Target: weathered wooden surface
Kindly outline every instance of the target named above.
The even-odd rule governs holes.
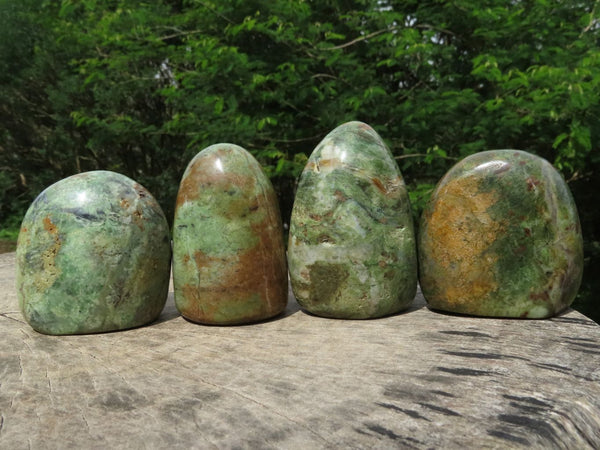
[[[370,321],[330,320],[307,315],[292,300],[284,316],[261,324],[233,327],[212,327],[189,323],[178,315],[171,296],[158,322],[144,328],[99,335],[54,337],[37,334],[20,317],[14,287],[14,253],[0,256],[0,449],[47,448],[347,448],[596,448],[600,447],[600,327],[573,310],[551,320],[525,321],[470,318],[440,314],[428,310],[420,296],[408,313]]]

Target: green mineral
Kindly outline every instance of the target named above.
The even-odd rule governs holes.
[[[327,135],[312,153],[301,175],[291,217],[288,251],[288,262],[292,287],[298,302],[307,312],[326,317],[356,319],[374,318],[398,312],[410,306],[416,292],[417,274],[416,246],[410,204],[405,185],[397,165],[385,143],[371,127],[361,122],[350,122],[340,126]]]
[[[50,186],[35,199],[23,219],[17,245],[17,286],[20,309],[27,322],[38,332],[55,335],[92,333],[118,330],[144,325],[156,319],[164,307],[168,291],[171,252],[168,225],[160,206],[145,188],[123,175],[106,171],[94,171],[71,176]]]
[[[237,324],[253,322],[269,318],[283,312],[287,304],[288,284],[282,224],[276,195],[271,183],[254,157],[243,148],[233,144],[222,143],[213,145],[201,151],[190,162],[180,182],[175,213],[173,237],[174,244],[173,271],[176,306],[182,315],[188,319],[202,324]]]
[[[452,168],[439,182],[422,216],[419,238],[420,282],[425,297],[431,308],[472,315],[521,318],[544,318],[557,314],[571,304],[577,293],[581,281],[583,265],[583,246],[580,224],[575,204],[566,183],[552,165],[540,157],[518,150],[499,150],[483,152],[467,157]]]

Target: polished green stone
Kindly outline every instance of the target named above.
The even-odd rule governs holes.
[[[174,221],[173,238],[174,244],[173,271],[176,306],[182,315],[192,321],[207,324],[242,324],[270,318],[282,312],[287,304],[288,284],[282,224],[277,199],[271,183],[254,157],[241,147],[231,144],[216,144],[201,151],[190,162],[180,182]]]
[[[397,165],[385,143],[371,127],[361,122],[350,122],[340,126],[327,135],[312,153],[301,175],[291,217],[288,256],[291,284],[298,302],[306,310],[317,315],[336,318],[367,319],[392,314],[409,307],[415,295],[417,280],[416,246],[410,204],[405,185]]]
[[[484,316],[535,318],[544,318],[557,314],[571,304],[575,297],[581,281],[583,266],[583,243],[576,206],[566,183],[550,163],[539,157],[522,151],[509,150],[483,152],[467,157],[452,168],[438,184],[422,216],[419,238],[420,284],[426,299],[432,308],[453,312]]]
[[[144,325],[156,319],[164,307],[168,291],[171,252],[168,225],[160,206],[145,188],[123,175],[106,171],[94,171],[71,176],[50,186],[35,199],[23,219],[17,246],[17,287],[20,308],[26,321],[38,332],[55,335],[92,333],[118,330]]]

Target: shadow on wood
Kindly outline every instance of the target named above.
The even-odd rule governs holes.
[[[47,336],[34,332],[20,317],[14,285],[14,254],[0,255],[0,331],[3,341],[0,358],[0,448],[223,448],[240,447],[281,448],[453,448],[464,447],[489,448],[600,448],[600,327],[572,309],[551,320],[500,320],[438,314],[427,309],[420,294],[409,312],[374,320],[351,321],[318,318],[302,312],[292,297],[284,316],[248,326],[203,326],[186,321],[176,313],[172,294],[159,320],[148,326],[114,333],[74,336]]]

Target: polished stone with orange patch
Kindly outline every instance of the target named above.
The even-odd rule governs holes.
[[[37,331],[55,335],[93,333],[119,330],[147,324],[157,318],[166,303],[169,280],[171,251],[168,225],[160,206],[145,188],[123,175],[106,171],[93,171],[72,176],[56,183],[45,190],[36,198],[23,219],[17,246],[17,287],[20,308],[26,321]]]
[[[277,199],[271,183],[254,157],[241,147],[231,144],[216,144],[205,149],[196,155],[189,164],[182,178],[178,192],[173,231],[174,250],[173,259],[173,273],[176,305],[181,314],[189,320],[206,324],[237,324],[253,322],[273,317],[283,311],[287,303],[287,270],[282,226]]]
[[[419,239],[420,285],[431,308],[452,312],[484,316],[534,318],[550,317],[565,309],[574,300],[581,281],[583,266],[583,244],[577,210],[567,185],[558,172],[546,160],[526,152],[514,150],[498,150],[483,152],[467,157],[452,168],[438,184],[422,216]]]
[[[395,161],[382,139],[370,126],[360,122],[349,122],[338,127],[326,136],[312,153],[301,176],[292,213],[288,251],[291,284],[299,305],[313,314],[335,318],[364,319],[380,317],[401,311],[410,305],[416,293],[417,274],[416,246],[410,205],[405,184]]]

